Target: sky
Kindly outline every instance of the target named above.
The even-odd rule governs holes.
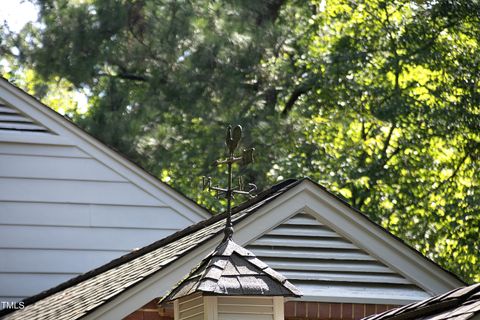
[[[32,21],[36,21],[38,11],[34,5],[27,0],[0,0],[0,24],[6,22],[11,31],[16,32],[20,31],[25,24]],[[81,113],[86,112],[88,108],[87,104],[88,104],[86,95],[79,91],[75,93],[75,99],[78,105],[78,111]]]
[[[31,21],[35,21],[37,17],[37,9],[33,4],[26,0],[0,0],[0,23],[2,24],[6,21],[7,24],[12,31],[17,32],[27,23]]]

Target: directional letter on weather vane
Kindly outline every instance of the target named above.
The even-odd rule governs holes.
[[[243,165],[246,165],[253,162],[253,154],[254,148],[246,150],[244,149],[241,156],[236,157],[234,153],[237,148],[242,137],[242,127],[239,125],[232,129],[230,125],[227,129],[226,142],[229,152],[227,159],[217,160],[214,163],[215,166],[227,164],[228,172],[228,183],[227,188],[221,188],[217,186],[211,187],[211,177],[203,177],[202,179],[203,189],[214,190],[217,192],[217,197],[225,197],[227,200],[227,219],[225,233],[226,237],[231,238],[233,233],[233,229],[231,221],[231,201],[235,194],[245,195],[250,197],[254,197],[254,193],[257,188],[254,184],[249,183],[250,190],[244,190],[244,185],[243,180],[239,178],[237,187],[232,189],[232,165],[237,162]]]

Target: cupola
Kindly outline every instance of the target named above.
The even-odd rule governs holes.
[[[284,303],[285,297],[298,297],[303,294],[284,277],[257,258],[254,254],[227,238],[191,272],[189,276],[177,285],[161,302],[174,301],[174,320],[198,320],[203,319],[208,320],[239,319],[246,320],[253,319],[284,320]]]
[[[233,129],[228,127],[225,141],[229,151],[227,158],[215,161],[215,165],[227,165],[228,179],[227,188],[211,187],[211,178],[204,178],[204,187],[216,191],[218,196],[224,196],[227,200],[227,214],[224,233],[225,237],[216,249],[209,255],[183,280],[165,297],[159,303],[174,302],[174,320],[221,320],[226,319],[237,320],[284,320],[284,297],[298,297],[303,294],[283,276],[258,259],[253,253],[238,245],[232,240],[233,228],[231,217],[231,200],[235,194],[252,197],[256,187],[251,183],[249,191],[243,190],[243,184],[239,180],[239,185],[236,189],[232,184],[232,164],[237,163],[245,165],[252,162],[254,149],[244,150],[241,156],[235,156],[234,152],[238,146],[242,136],[242,126],[237,126]]]

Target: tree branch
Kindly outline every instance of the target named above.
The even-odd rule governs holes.
[[[286,103],[284,108],[281,113],[282,117],[287,117],[291,110],[292,110],[295,103],[299,98],[302,95],[308,92],[309,88],[308,88],[304,86],[300,86],[295,89],[290,96]]]
[[[150,79],[147,77],[142,75],[138,75],[129,73],[120,73],[116,74],[102,73],[98,73],[98,76],[103,77],[107,77],[118,78],[128,80],[144,82],[146,82]]]
[[[457,165],[452,174],[447,178],[442,181],[437,187],[433,189],[430,193],[434,192],[438,190],[442,187],[449,181],[453,179],[458,173],[460,169],[467,159],[469,158],[470,154],[471,153],[467,152]]]
[[[383,148],[381,152],[382,156],[382,158],[385,158],[387,151],[387,150],[390,145],[391,140],[393,132],[396,128],[396,127],[395,123],[392,123],[392,124],[389,131],[386,139],[385,140]]]
[[[149,79],[147,77],[139,75],[132,74],[126,73],[121,73],[117,75],[117,77],[128,80],[139,81],[145,82]]]

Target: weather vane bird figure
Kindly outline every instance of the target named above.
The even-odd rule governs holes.
[[[237,147],[242,137],[242,128],[239,124],[233,129],[233,133],[232,134],[232,129],[230,125],[227,129],[226,144],[229,150],[229,154],[233,154]]]
[[[235,152],[239,145],[242,135],[242,127],[238,125],[232,129],[231,125],[227,127],[226,143],[229,153],[227,158],[215,161],[213,165],[217,166],[226,164],[227,166],[228,178],[227,187],[223,188],[216,186],[212,187],[211,182],[211,177],[202,177],[203,185],[203,189],[213,190],[217,192],[217,197],[223,197],[227,199],[227,219],[225,229],[225,239],[231,239],[233,234],[233,227],[231,219],[231,199],[237,194],[250,197],[254,197],[254,193],[258,188],[252,183],[247,184],[250,188],[248,191],[244,189],[244,184],[242,179],[239,179],[237,188],[232,186],[232,165],[235,163],[239,163],[243,165],[246,165],[253,162],[253,156],[254,148],[243,150],[241,156],[235,156]]]

